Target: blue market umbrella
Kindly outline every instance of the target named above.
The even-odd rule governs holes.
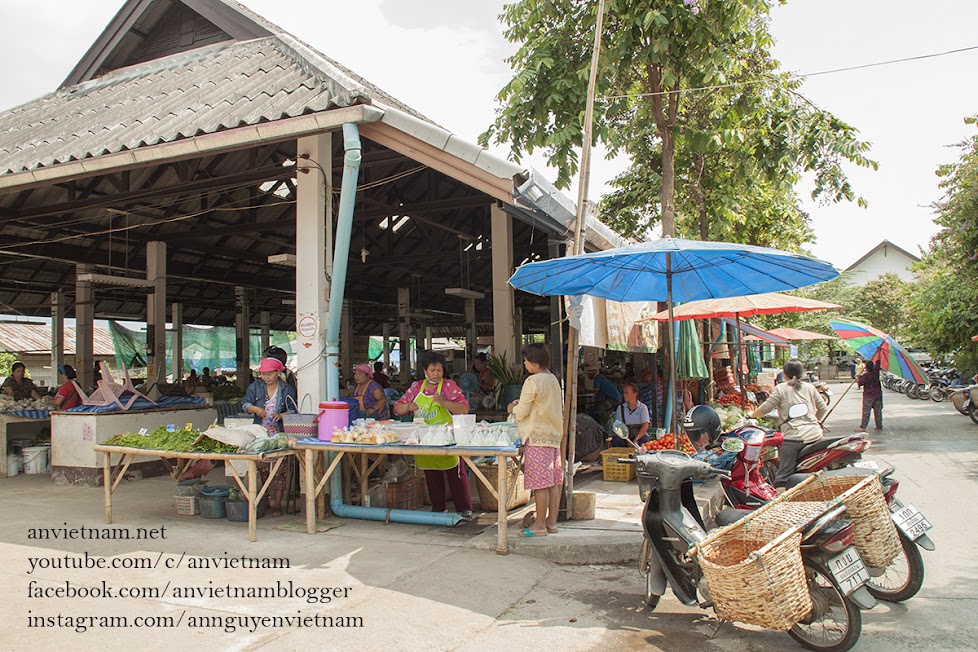
[[[664,238],[648,242],[592,253],[529,263],[518,268],[509,281],[514,288],[539,295],[589,295],[617,301],[666,301],[669,309],[669,344],[674,357],[673,303],[704,299],[740,296],[796,289],[837,277],[839,273],[827,262],[779,250],[732,243],[696,241],[676,238]]]

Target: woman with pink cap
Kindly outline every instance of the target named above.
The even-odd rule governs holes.
[[[242,401],[242,409],[258,418],[271,436],[280,432],[282,414],[292,411],[286,399],[291,399],[294,406],[296,399],[295,390],[282,379],[284,365],[276,358],[263,358],[259,364],[258,371],[260,378],[249,385]],[[281,516],[283,502],[291,469],[291,456],[284,458],[273,479],[270,489],[270,505],[273,516]],[[258,469],[261,483],[263,486],[270,472],[271,462],[258,462]]]
[[[355,366],[353,375],[356,386],[351,396],[359,402],[360,418],[373,418],[379,421],[390,419],[386,396],[380,384],[372,379],[373,375],[371,368],[368,364],[362,363]]]

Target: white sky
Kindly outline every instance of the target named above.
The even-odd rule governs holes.
[[[934,171],[939,164],[956,160],[957,150],[948,147],[975,133],[962,119],[978,113],[978,88],[971,73],[978,65],[978,50],[926,60],[811,78],[802,91],[811,100],[856,127],[873,146],[871,156],[880,162],[879,172],[853,170],[851,175],[856,191],[869,201],[868,210],[851,205],[818,206],[807,202],[818,239],[813,254],[845,268],[885,238],[916,254],[936,230],[929,205],[942,197]],[[358,0],[354,3],[319,0],[244,0],[244,4],[455,133],[472,141],[491,123],[495,108],[494,95],[511,76],[503,58],[515,48],[504,40],[497,18],[503,0]],[[778,42],[774,55],[792,72],[813,72],[978,45],[978,4],[972,0],[931,0],[925,3],[902,0],[794,0],[773,12],[773,30]],[[0,0],[0,15],[7,26],[0,47],[0,111],[56,89],[122,5],[124,0],[46,0],[30,3],[19,0]],[[623,164],[594,158],[590,198],[596,199]],[[801,184],[798,193],[808,198],[811,185]],[[542,160],[530,159],[529,163],[542,169]],[[576,189],[567,193],[576,200]]]

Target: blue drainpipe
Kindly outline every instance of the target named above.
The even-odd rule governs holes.
[[[347,271],[355,200],[361,157],[361,145],[357,124],[343,124],[344,146],[344,165],[333,257],[333,276],[331,281],[326,339],[327,375],[327,397],[331,400],[337,399],[339,394],[339,371],[336,363],[339,357],[339,340],[342,309]],[[463,519],[456,513],[415,512],[410,510],[375,508],[347,505],[342,502],[342,482],[340,473],[334,473],[330,480],[330,507],[333,514],[342,517],[381,521],[389,521],[413,524],[453,526]]]

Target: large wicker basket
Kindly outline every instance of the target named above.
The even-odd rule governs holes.
[[[507,497],[507,511],[528,503],[531,496],[530,491],[525,489],[523,472],[513,464],[507,463],[506,493]],[[476,483],[482,510],[491,512],[498,510],[498,500],[480,480]],[[496,465],[480,465],[476,467],[482,472],[488,482],[492,484],[494,489],[498,489],[498,474]]]
[[[425,478],[423,474],[411,475],[399,482],[386,482],[386,492],[385,496],[387,508],[392,508],[410,510],[420,509],[424,505],[425,485]]]
[[[801,535],[796,528],[783,532],[773,540],[760,536],[761,530],[748,529],[742,524],[736,527],[725,528],[707,538],[698,548],[699,564],[707,583],[716,613],[720,618],[785,631],[801,621],[813,608],[808,588],[801,552]]]
[[[857,475],[820,475],[804,485],[785,492],[785,499],[792,502],[803,501],[828,501],[837,500],[845,504],[847,515],[853,522],[855,534],[854,544],[866,565],[875,568],[886,568],[902,550],[899,537],[887,506],[878,473],[867,476]]]

